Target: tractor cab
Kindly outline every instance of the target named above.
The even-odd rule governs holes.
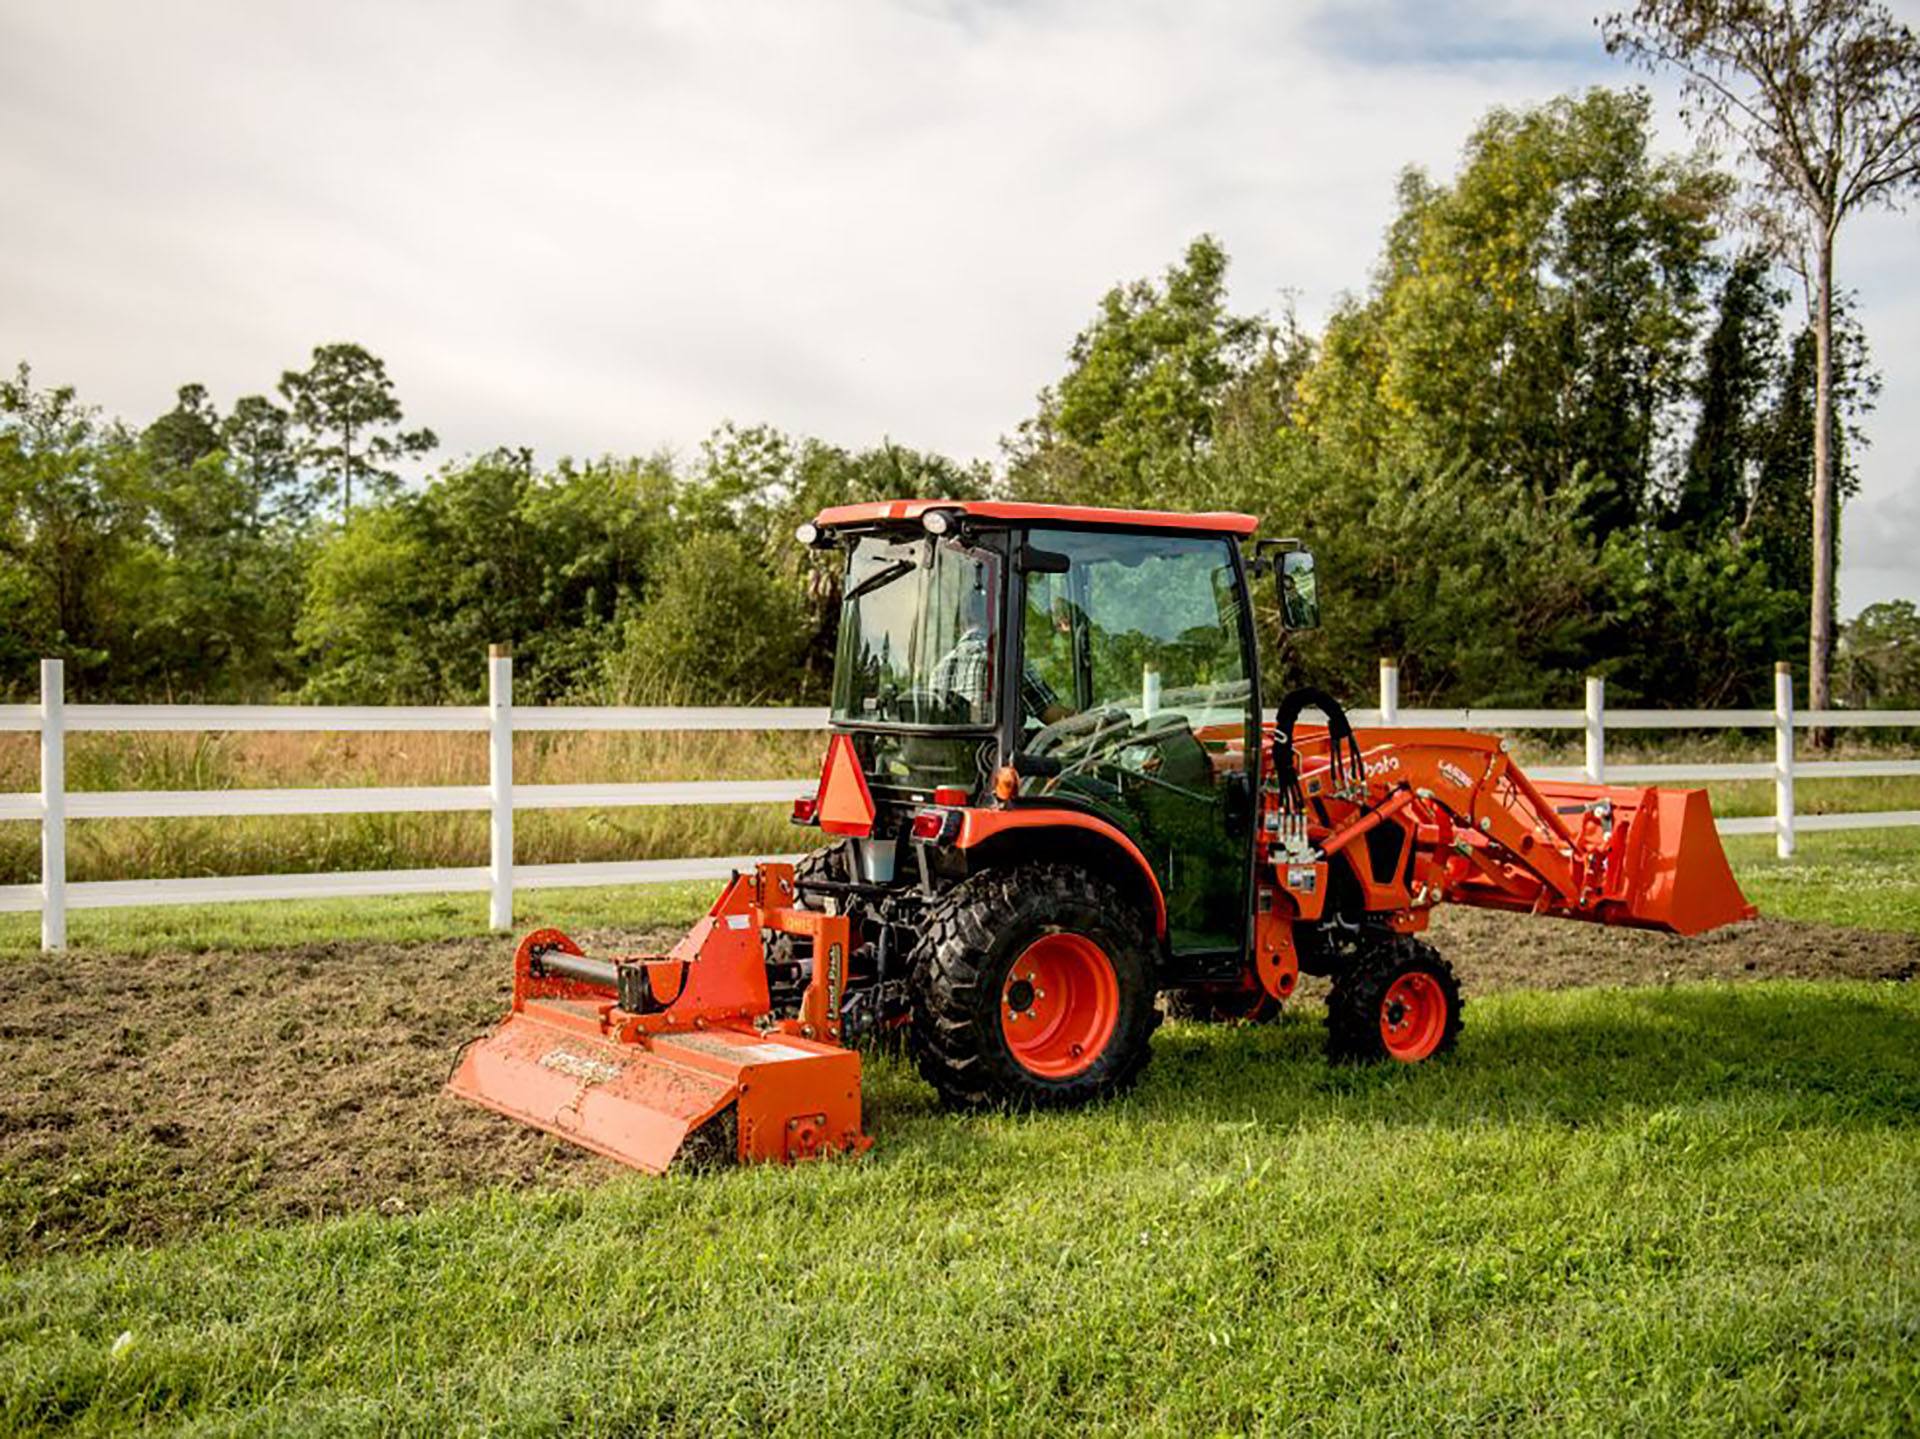
[[[1170,958],[1182,969],[1238,966],[1250,920],[1255,775],[1260,733],[1258,654],[1242,543],[1257,521],[1239,513],[1190,515],[1019,504],[907,502],[828,509],[801,533],[804,541],[845,551],[831,725],[850,737],[877,810],[871,830],[852,841],[854,879],[873,882],[927,865],[950,874],[1025,856],[1067,854],[1102,871],[1154,913]],[[915,819],[935,804],[965,811],[967,845],[928,849],[911,831]],[[1022,814],[1054,816],[1051,827],[1019,824]]]

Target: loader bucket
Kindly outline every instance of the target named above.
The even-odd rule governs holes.
[[[1708,794],[1703,790],[1648,789],[1636,812],[1633,841],[1639,853],[1629,856],[1626,907],[1636,923],[1692,936],[1737,921],[1753,919],[1758,911],[1745,898],[1731,872],[1715,826]]]
[[[1612,807],[1612,823],[1619,827],[1616,861],[1611,867],[1602,917],[1609,922],[1691,936],[1757,916],[1732,874],[1715,825],[1707,791],[1695,789],[1636,788],[1543,782],[1537,789],[1553,801],[1607,801]]]

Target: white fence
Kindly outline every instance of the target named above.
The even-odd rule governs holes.
[[[752,863],[758,856],[532,865],[514,863],[514,812],[519,809],[786,802],[809,789],[814,779],[516,786],[512,772],[512,736],[533,731],[824,730],[825,709],[513,706],[512,660],[498,647],[489,656],[489,704],[471,707],[65,705],[62,662],[42,661],[40,705],[0,706],[0,731],[38,731],[41,763],[39,792],[0,793],[0,820],[36,820],[42,827],[42,882],[0,887],[0,912],[40,911],[43,949],[63,948],[68,909],[159,904],[487,891],[491,923],[496,930],[510,928],[513,892],[517,889],[709,879]],[[1790,667],[1780,665],[1772,710],[1606,710],[1603,681],[1588,679],[1584,710],[1400,709],[1397,667],[1382,661],[1379,709],[1353,712],[1355,723],[1431,728],[1583,730],[1586,762],[1580,767],[1529,769],[1538,778],[1637,784],[1759,779],[1775,784],[1774,816],[1720,820],[1723,834],[1773,833],[1781,858],[1792,856],[1796,831],[1920,825],[1920,809],[1795,816],[1794,779],[1920,776],[1920,760],[1795,761],[1796,727],[1920,727],[1920,711],[1795,711]],[[66,823],[71,819],[464,811],[489,813],[490,863],[482,867],[80,882],[66,880]],[[99,732],[370,731],[487,732],[490,778],[485,786],[370,787],[181,791],[67,792],[65,735]],[[1731,729],[1772,729],[1776,751],[1773,762],[1607,765],[1606,736],[1610,729]]]

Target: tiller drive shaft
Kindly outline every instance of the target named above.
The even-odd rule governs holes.
[[[839,1044],[841,1004],[850,947],[848,917],[797,909],[792,865],[769,863],[734,878],[706,916],[668,954],[594,959],[558,929],[529,933],[516,951],[512,1011],[495,1032],[468,1047],[449,1082],[450,1092],[630,1165],[661,1174],[673,1164],[788,1161],[869,1147],[861,1125],[860,1059]],[[772,1022],[762,934],[768,929],[811,939],[814,970],[797,1018]]]

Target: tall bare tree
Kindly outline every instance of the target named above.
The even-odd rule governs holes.
[[[1834,262],[1837,233],[1847,215],[1878,205],[1899,208],[1920,188],[1920,46],[1913,32],[1873,0],[1643,0],[1632,11],[1611,13],[1600,22],[1607,49],[1656,70],[1667,66],[1683,74],[1686,121],[1710,138],[1734,139],[1753,161],[1753,217],[1781,254],[1806,279],[1816,346],[1812,519],[1813,574],[1810,625],[1810,704],[1828,708],[1833,647],[1836,511],[1834,454]]]
[[[432,430],[399,431],[404,414],[383,361],[355,343],[336,343],[315,347],[308,370],[284,372],[278,387],[297,432],[302,461],[320,474],[321,482],[338,487],[341,523],[350,519],[355,482],[376,497],[397,490],[401,478],[389,465],[431,451],[439,442]]]

